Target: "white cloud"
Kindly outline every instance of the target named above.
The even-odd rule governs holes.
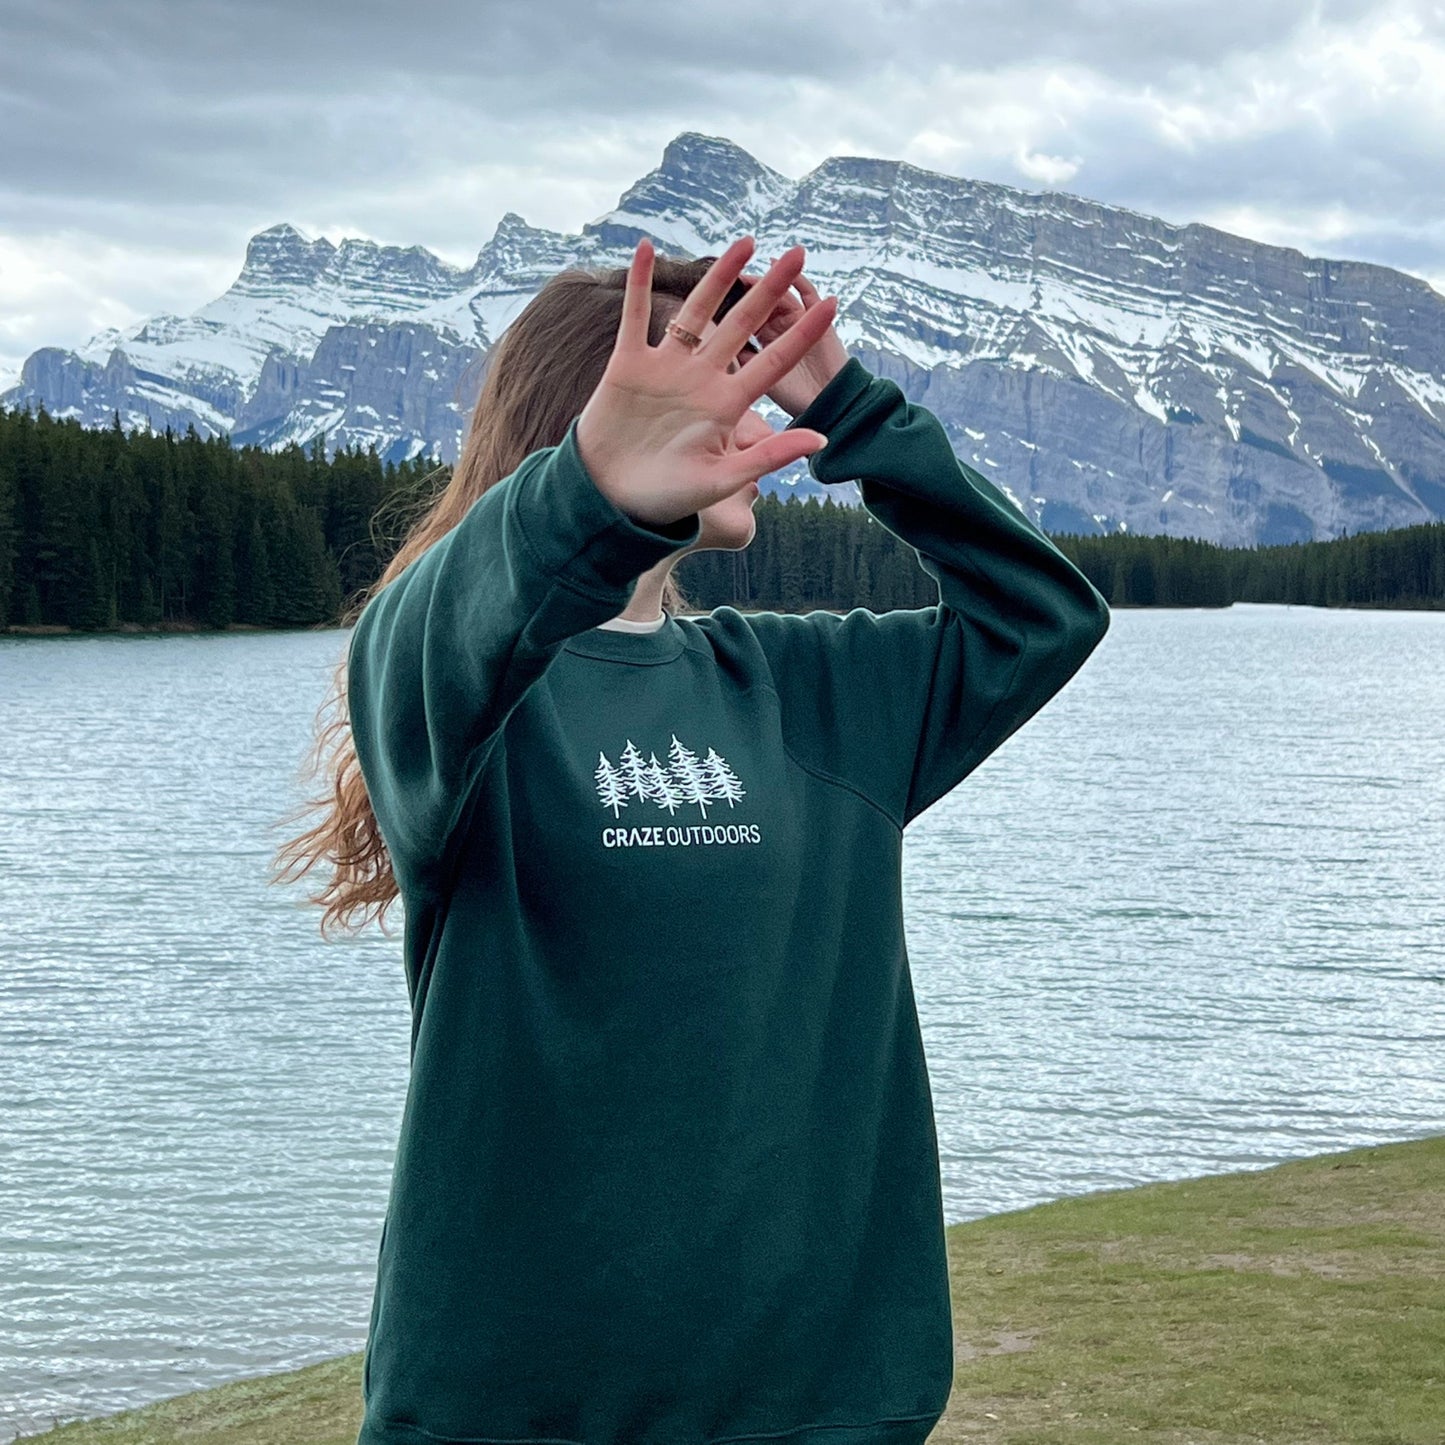
[[[1021,148],[1015,157],[1015,165],[1022,175],[1047,187],[1055,188],[1063,186],[1077,174],[1083,161],[1078,157],[1067,159]]]
[[[77,345],[96,331],[163,310],[189,312],[230,283],[251,233],[285,219],[312,233],[426,245],[453,263],[467,264],[507,209],[549,229],[572,230],[608,210],[683,129],[727,136],[785,175],[801,175],[832,154],[870,155],[1025,188],[1063,188],[1179,222],[1197,220],[1305,251],[1398,265],[1437,282],[1445,265],[1445,11],[1433,0],[1216,0],[1210,7],[1127,0],[1083,7],[1069,0],[978,0],[965,7],[939,0],[806,0],[782,10],[768,0],[738,0],[723,37],[704,13],[637,0],[463,3],[427,0],[400,26],[383,0],[313,3],[133,0],[121,11],[93,0],[53,5],[11,0],[0,67],[0,133],[7,137],[0,183],[0,371],[40,344]]]
[[[148,248],[113,245],[101,237],[77,233],[56,233],[17,240],[0,234],[0,388],[16,380],[24,358],[39,346],[48,344],[75,345],[106,328],[124,328],[160,311],[190,312],[229,285],[236,263],[159,246]]]

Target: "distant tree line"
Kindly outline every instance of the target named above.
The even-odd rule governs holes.
[[[220,629],[235,624],[275,627],[313,625],[335,620],[345,598],[374,579],[386,561],[371,541],[371,519],[388,496],[408,493],[435,464],[429,461],[383,466],[373,453],[343,452],[328,462],[320,445],[268,451],[186,432],[123,431],[117,418],[109,429],[91,429],[38,412],[0,409],[0,625],[60,625],[89,630],[133,624],[148,628],[178,624]]]
[[[186,433],[92,429],[39,412],[0,409],[0,626],[81,629],[335,625],[345,604],[378,577],[414,517],[446,478],[430,458],[394,465],[356,447],[326,459],[321,443],[270,451]],[[1445,521],[1328,541],[1239,549],[1173,536],[1055,534],[1052,539],[1114,606],[1224,606],[1235,600],[1336,606],[1445,608]],[[744,552],[703,552],[683,558],[676,575],[691,604],[704,610],[721,604],[782,610],[918,607],[937,601],[937,588],[913,551],[861,508],[822,499],[766,496],[756,502],[757,537]]]

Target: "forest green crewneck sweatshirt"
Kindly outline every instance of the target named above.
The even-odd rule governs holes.
[[[934,1114],[905,949],[901,899],[902,829],[956,785],[1067,682],[1107,631],[1108,607],[1082,573],[986,479],[957,460],[936,417],[852,359],[794,423],[830,437],[808,466],[821,483],[860,479],[864,506],[916,551],[941,591],[937,606],[888,612],[671,616],[651,634],[602,628],[627,605],[638,575],[700,535],[696,515],[658,530],[637,524],[601,494],[580,460],[573,422],[560,445],[535,452],[367,604],[350,638],[349,710],[359,763],[405,904],[403,952],[412,1011],[411,1072],[384,1226],[365,1358],[362,1445],[703,1445],[760,1440],[798,1445],[907,1445],[924,1440],[944,1409],[953,1379],[952,1328]]]

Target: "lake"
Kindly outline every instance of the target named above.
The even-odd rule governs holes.
[[[1109,633],[1072,683],[955,791],[909,827],[905,860],[910,952],[938,1119],[949,1223],[1088,1191],[1239,1169],[1445,1129],[1445,614],[1237,605],[1226,610],[1116,610]],[[346,634],[329,632],[0,639],[0,1439],[247,1375],[293,1367],[362,1347],[407,1067],[409,1026],[398,930],[323,944],[302,887],[266,883],[279,817],[303,797],[298,768]]]

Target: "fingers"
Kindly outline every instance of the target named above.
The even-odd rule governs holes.
[[[730,495],[746,483],[783,468],[819,450],[827,442],[822,433],[807,429],[790,428],[777,432],[735,452],[720,470],[720,480],[714,501]]]
[[[734,284],[740,281],[749,289],[746,296],[732,307],[703,346],[688,349],[708,360],[732,359],[763,326],[782,316],[790,316],[818,302],[818,293],[800,273],[805,253],[801,245],[790,248],[760,277],[740,275],[755,247],[754,237],[745,236],[731,243],[710,267],[680,307],[674,321],[698,335],[713,317]],[[652,311],[651,287],[655,250],[649,237],[640,237],[629,267],[616,343],[617,350],[635,350],[646,346]],[[794,283],[805,300],[802,306],[788,294]],[[658,345],[684,345],[670,333]]]
[[[748,285],[747,295],[735,305],[717,325],[716,329],[695,353],[702,359],[725,364],[769,318],[779,298],[786,294],[794,278],[801,270],[805,257],[804,247],[800,245],[790,248],[777,258],[764,275]]]
[[[746,399],[744,404],[750,406],[771,388],[775,382],[788,373],[831,326],[837,310],[837,296],[829,296],[806,309],[781,336],[765,345],[740,371],[728,379]]]
[[[700,336],[708,321],[712,319],[745,264],[752,254],[755,242],[751,236],[744,236],[730,244],[712,264],[684,301],[674,317],[675,323]],[[667,333],[658,347],[683,347],[684,343]],[[691,348],[694,354],[702,348]]]
[[[762,328],[755,328],[753,334],[758,335],[768,325],[777,320],[785,318],[791,319],[794,315],[799,314],[805,309],[805,304],[788,292],[783,293],[776,301]],[[738,279],[747,286],[755,285],[761,278],[744,275]],[[803,280],[800,272],[793,285],[798,286]]]
[[[795,281],[795,285],[804,299],[805,306],[815,304],[821,299],[818,292],[808,280],[800,272]]]
[[[650,239],[644,236],[638,241],[629,267],[623,300],[622,313],[615,344],[617,350],[635,350],[646,346],[652,307],[651,286],[654,252]]]
[[[783,333],[804,311],[805,307],[790,291],[778,299],[770,313],[760,325],[756,326],[753,333],[765,344]]]

